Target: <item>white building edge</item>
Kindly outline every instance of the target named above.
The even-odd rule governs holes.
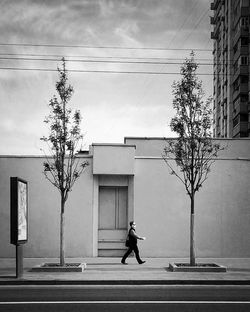
[[[123,144],[92,144],[88,153],[83,153],[78,156],[90,164],[78,180],[69,196],[66,206],[66,257],[121,256],[125,248],[124,243],[130,219],[136,221],[138,233],[148,238],[141,245],[141,257],[187,257],[189,253],[189,224],[190,202],[183,185],[176,177],[169,174],[169,170],[161,156],[165,143],[164,138],[146,138],[126,137]],[[250,161],[250,139],[219,139],[220,143],[228,148],[220,153],[214,164],[207,180],[196,196],[195,207],[195,240],[197,257],[237,258],[250,256]],[[11,156],[0,156],[0,232],[1,240],[0,257],[15,257],[15,248],[10,243],[10,177],[19,177],[28,181],[29,193],[28,216],[28,241],[24,246],[24,257],[59,257],[59,249],[60,199],[58,190],[47,181],[43,174],[43,156]]]

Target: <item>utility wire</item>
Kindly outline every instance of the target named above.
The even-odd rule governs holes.
[[[149,77],[147,77],[143,86],[144,90],[145,90],[141,98],[139,99],[138,104],[139,106],[144,100],[149,89],[151,89],[153,84],[152,79],[151,82]],[[175,38],[177,34],[184,25],[187,20],[188,19],[186,19],[179,29],[176,32],[174,36],[168,43],[168,47],[170,50],[170,46],[173,41]],[[162,65],[160,71],[163,72],[164,72],[164,65]],[[198,1],[196,1],[195,5],[192,6],[192,9],[197,5]],[[156,81],[155,79],[154,84],[155,86]]]
[[[180,65],[184,63],[176,62],[169,62],[149,61],[151,62],[145,61],[131,61],[111,60],[87,60],[75,59],[71,60],[69,59],[65,59],[65,61],[69,62],[73,62],[92,63],[112,63],[117,64],[115,63],[122,64],[144,64],[163,65]],[[55,61],[57,62],[62,60],[58,59],[53,59],[49,58],[49,59],[42,58],[38,58],[34,59],[35,58],[14,57],[0,57],[0,60],[15,60],[34,61]],[[212,63],[196,63],[199,65],[206,65],[210,66],[214,64]]]
[[[135,64],[139,64],[172,65],[182,65],[185,60],[186,59],[170,58],[144,58],[122,57],[124,58],[116,57],[92,57],[90,56],[86,58],[88,59],[70,59],[70,56],[66,57],[68,58],[64,57],[65,61],[70,62],[96,63],[114,63]],[[1,56],[2,55],[10,55],[8,54],[0,54],[0,59],[1,60],[13,60],[36,61],[57,61],[55,62],[61,61],[61,58],[44,58],[45,57],[38,58],[39,55],[33,55],[37,58],[22,57],[16,56],[13,55],[20,55],[18,54],[14,54],[7,57],[5,56]],[[197,62],[198,65],[230,65],[234,64],[232,59],[232,61],[228,62],[210,62],[212,63]],[[183,62],[177,62],[157,61],[153,61],[156,60],[177,60],[175,61],[180,60]],[[212,61],[208,59],[201,59],[199,60],[206,61],[204,60],[210,61]],[[132,60],[130,61],[124,61],[124,59],[128,60]],[[136,60],[144,60],[142,61],[134,61]],[[54,57],[59,57],[56,55],[54,55]],[[195,59],[196,62],[199,59]],[[47,57],[47,55],[43,55],[41,56],[46,56]],[[92,60],[89,58],[93,58]],[[149,60],[151,61],[146,61]]]
[[[210,7],[209,10],[208,8],[200,18],[192,30],[189,34],[183,41],[184,44],[190,37],[194,31],[200,24],[204,18],[210,10]],[[209,51],[211,51],[210,49]]]
[[[210,52],[213,50],[211,49],[191,48],[175,48],[155,47],[128,47],[108,46],[98,46],[78,45],[70,45],[50,44],[40,44],[20,43],[0,43],[0,46],[15,46],[36,47],[40,47],[69,48],[75,48],[96,49],[107,49],[128,50],[150,50],[171,51],[191,51],[189,50],[197,51]]]
[[[122,59],[149,60],[176,60],[185,61],[186,58],[181,58],[161,57],[138,57],[118,56],[100,56],[80,55],[69,55],[49,54],[40,54],[22,53],[0,53],[0,56],[17,56],[36,57],[46,57],[73,58],[83,58],[102,59]],[[211,61],[214,59],[212,58],[195,58],[195,60],[200,61]]]
[[[92,73],[121,74],[138,74],[157,75],[172,75],[181,74],[181,72],[171,72],[143,71],[123,71],[103,70],[81,70],[67,69],[67,72],[80,73]],[[36,71],[51,72],[55,72],[59,71],[57,69],[37,68],[32,68],[4,67],[0,67],[0,70],[7,70],[26,71]],[[214,75],[214,73],[197,73],[197,75]],[[215,74],[221,76],[227,75],[225,74]]]
[[[177,30],[174,35],[171,39],[169,43],[168,44],[170,47],[171,45],[179,33],[182,29],[183,27],[190,18],[193,15],[191,14],[189,14],[183,22],[182,24]],[[190,10],[191,10],[192,13],[193,13],[194,8],[196,7],[200,0],[196,0],[195,4],[194,2],[193,4]]]

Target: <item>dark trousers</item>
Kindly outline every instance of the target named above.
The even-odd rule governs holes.
[[[126,258],[129,256],[132,251],[134,251],[136,259],[137,259],[138,263],[141,263],[142,261],[139,255],[139,250],[137,245],[132,245],[134,246],[130,246],[124,255],[122,259],[122,262],[125,262]]]

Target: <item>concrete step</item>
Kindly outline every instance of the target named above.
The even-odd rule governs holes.
[[[126,249],[125,245],[125,241],[123,240],[108,240],[110,241],[104,240],[99,240],[98,243],[98,249]]]
[[[98,249],[98,256],[101,257],[122,257],[124,254],[126,250],[126,248],[124,249]]]

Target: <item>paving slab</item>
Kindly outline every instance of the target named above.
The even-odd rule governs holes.
[[[139,284],[243,284],[250,285],[250,258],[199,258],[196,262],[205,263],[215,263],[227,267],[227,271],[214,273],[208,272],[171,272],[169,269],[169,263],[174,262],[187,262],[188,258],[146,258],[146,263],[139,265],[134,258],[127,259],[128,265],[122,265],[119,258],[109,258],[98,257],[94,258],[70,258],[65,261],[70,262],[81,262],[86,263],[86,269],[82,272],[57,272],[31,272],[32,267],[36,266],[43,263],[55,262],[59,259],[51,258],[24,258],[24,273],[22,279],[16,279],[15,274],[15,259],[10,259],[4,258],[0,259],[0,285],[33,283],[48,284],[64,283],[73,284]]]

